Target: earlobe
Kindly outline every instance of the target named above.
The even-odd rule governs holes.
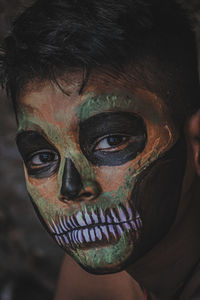
[[[194,162],[196,171],[199,177],[200,175],[200,108],[192,117],[189,124],[189,132],[192,145],[194,157]]]

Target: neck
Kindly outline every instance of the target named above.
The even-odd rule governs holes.
[[[169,232],[159,243],[142,258],[136,262],[127,269],[128,273],[147,290],[159,296],[164,296],[168,297],[173,296],[176,292],[187,279],[188,276],[200,258],[200,220],[199,216],[200,206],[199,196],[200,192],[200,180],[195,174],[189,188],[182,193],[179,210],[178,209],[177,217]]]

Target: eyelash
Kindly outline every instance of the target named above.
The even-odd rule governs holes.
[[[28,167],[34,169],[35,169],[47,166],[48,165],[53,162],[55,162],[59,160],[59,157],[57,153],[53,151],[47,150],[43,150],[45,151],[40,151],[32,155],[27,161]],[[43,161],[42,163],[42,155],[45,156],[46,154],[47,161],[45,162]],[[35,162],[33,161],[36,160]],[[37,161],[38,159],[38,163]],[[43,158],[44,160],[44,157]]]
[[[106,151],[113,152],[121,150],[123,150],[127,144],[133,137],[134,136],[130,136],[121,134],[112,134],[114,135],[110,135],[102,137],[96,142],[93,148],[93,151]],[[108,144],[113,142],[108,139],[113,139],[114,144],[116,139],[122,139],[115,144],[117,145],[110,145]],[[107,142],[108,147],[105,145]]]

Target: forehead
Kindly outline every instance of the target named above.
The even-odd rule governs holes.
[[[50,82],[45,82],[40,86],[36,83],[26,89],[20,100],[18,118],[22,119],[25,114],[20,114],[22,110],[26,112],[26,116],[34,116],[41,120],[51,122],[70,123],[70,118],[75,118],[81,121],[95,114],[107,111],[129,111],[130,109],[136,113],[145,115],[146,114],[155,122],[159,122],[161,117],[169,113],[164,100],[153,93],[140,87],[132,78],[123,76],[116,78],[100,74],[94,74],[90,76],[89,80],[81,94],[79,94],[80,87],[82,83],[82,73],[70,73],[65,81],[59,82],[63,90],[61,90],[59,86]]]

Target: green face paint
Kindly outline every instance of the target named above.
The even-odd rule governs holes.
[[[176,205],[170,205],[169,222],[162,227],[163,211],[160,211],[162,201],[169,204],[169,199],[163,199],[164,195],[160,195],[159,200],[154,194],[150,195],[146,189],[154,187],[164,188],[155,174],[154,169],[158,171],[161,164],[171,181],[170,167],[168,157],[177,158],[174,149],[178,136],[163,101],[148,92],[138,90],[125,92],[123,87],[116,92],[115,82],[110,82],[110,91],[102,92],[95,91],[89,84],[84,94],[80,96],[76,89],[72,89],[71,97],[68,97],[51,85],[46,85],[43,89],[36,92],[27,93],[21,101],[18,114],[19,126],[19,132],[17,143],[24,161],[27,188],[31,198],[54,240],[74,258],[82,267],[94,273],[106,273],[119,271],[131,260],[137,259],[139,251],[146,252],[152,245],[145,242],[143,237],[148,235],[148,239],[155,242],[171,224]],[[157,225],[160,229],[159,236],[155,235]],[[149,198],[143,196],[144,189]],[[164,203],[165,213],[168,209]],[[170,202],[177,203],[174,198]],[[151,217],[155,214],[160,216]]]
[[[113,111],[129,111],[129,109],[133,109],[135,113],[141,114],[145,115],[145,112],[148,112],[148,117],[152,122],[159,123],[161,122],[161,117],[158,106],[152,107],[151,103],[142,101],[138,97],[137,99],[130,95],[124,94],[124,93],[116,95],[115,94],[105,95],[107,94],[102,94],[98,96],[92,93],[88,93],[84,98],[84,104],[77,108],[76,114],[78,118],[82,121],[95,114],[103,112],[112,110]]]

